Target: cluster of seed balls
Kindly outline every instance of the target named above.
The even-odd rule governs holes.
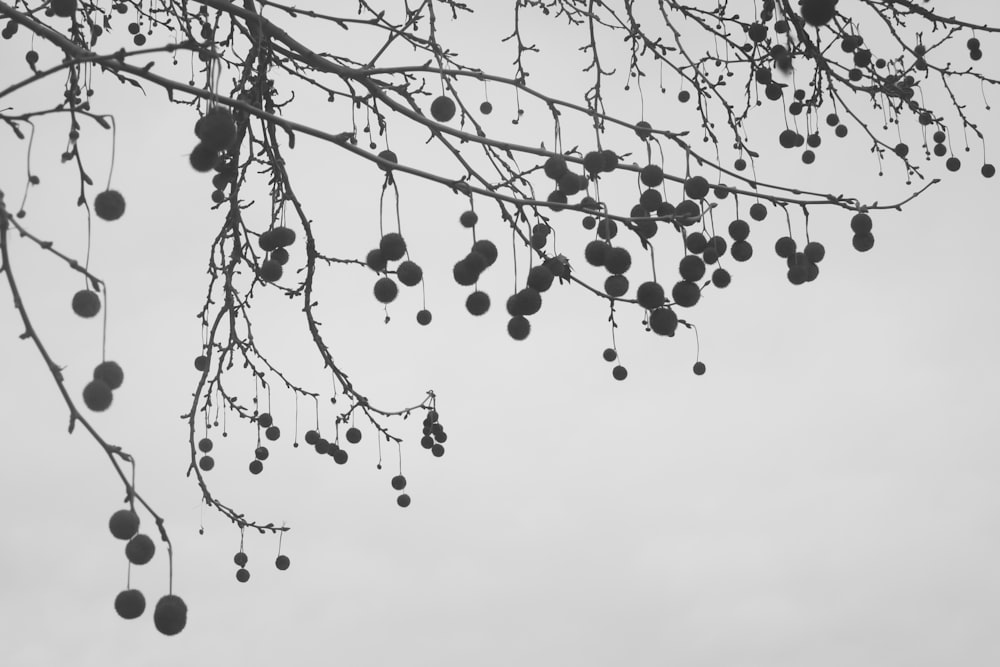
[[[377,273],[388,273],[388,263],[402,260],[394,271],[399,282],[408,287],[413,287],[421,282],[423,275],[422,268],[416,263],[408,259],[403,260],[407,252],[406,243],[402,235],[396,232],[390,232],[382,236],[378,247],[369,251],[366,257],[366,265]],[[373,288],[374,297],[381,303],[388,304],[395,300],[399,291],[395,281],[387,275],[382,275],[376,282]]]
[[[215,168],[219,162],[221,152],[231,147],[236,138],[236,127],[232,114],[225,108],[216,106],[208,110],[195,124],[194,131],[199,141],[190,155],[190,164],[197,172],[208,172]]]
[[[275,282],[280,279],[283,273],[283,267],[289,260],[289,253],[287,248],[294,244],[296,237],[295,230],[285,226],[278,226],[263,232],[258,239],[258,246],[269,255],[260,264],[257,275],[262,280],[266,282]]]
[[[250,577],[250,573],[246,566],[248,562],[248,556],[242,549],[234,555],[234,562],[237,567],[236,578],[240,583],[245,583],[249,581]],[[284,571],[288,569],[290,565],[290,561],[289,557],[283,554],[279,554],[275,560],[275,567],[279,570]]]
[[[109,529],[113,536],[121,540],[126,540],[125,553],[127,560],[134,565],[143,565],[151,561],[155,553],[155,544],[149,536],[139,532],[140,519],[133,509],[122,509],[113,513],[109,521]],[[185,627],[187,618],[187,606],[181,598],[171,594],[160,598],[154,611],[154,624],[159,631],[166,635],[175,635]],[[116,596],[114,604],[117,613],[124,619],[135,619],[142,615],[146,607],[145,598],[140,590],[130,588],[122,591]]]
[[[317,430],[308,430],[304,435],[305,442],[313,447],[318,454],[331,456],[338,464],[343,465],[348,461],[349,457],[348,452],[342,449],[337,442],[331,442],[323,438]],[[345,433],[345,439],[352,444],[356,444],[361,441],[362,437],[361,431],[355,427],[349,427]]]

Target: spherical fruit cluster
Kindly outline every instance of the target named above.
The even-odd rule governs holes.
[[[836,6],[839,0],[800,0],[800,5],[799,10],[803,20],[811,26],[818,27],[825,25],[831,21],[836,14]]]
[[[556,189],[549,194],[547,199],[552,210],[559,211],[567,204],[568,198],[586,190],[589,183],[588,176],[570,171],[566,158],[560,155],[548,157],[543,166],[543,170],[546,175],[555,181]],[[611,157],[613,153],[606,155],[609,165],[617,166],[617,156]]]
[[[542,303],[541,294],[535,288],[528,286],[509,297],[506,303],[506,308],[511,318],[508,322],[508,334],[515,340],[523,340],[530,334],[530,323],[526,316],[534,315],[540,310]]]
[[[105,381],[98,379],[94,379],[85,386],[82,394],[84,402],[89,409],[96,412],[100,412],[108,409],[112,403],[113,397],[113,393],[110,387]]]
[[[95,368],[93,374],[93,380],[86,385],[83,391],[83,399],[88,408],[94,411],[104,411],[111,405],[113,398],[113,391],[119,388],[123,381],[123,372],[119,364],[112,361],[104,361]]]
[[[455,115],[457,108],[455,102],[449,97],[443,95],[435,98],[432,102],[430,109],[431,115],[437,122],[444,123],[450,121]]]
[[[660,307],[651,311],[647,322],[650,330],[659,335],[674,337],[678,324],[678,317],[670,307]]]
[[[469,313],[475,316],[480,316],[488,312],[491,302],[489,295],[485,292],[477,290],[469,294],[466,300],[466,308]]]
[[[335,443],[331,443],[327,440],[321,437],[318,431],[314,430],[310,430],[305,433],[304,439],[306,443],[313,446],[318,454],[331,456],[337,463],[342,465],[347,462],[348,458],[347,452],[343,450]]]
[[[120,592],[115,598],[114,605],[116,612],[123,618],[129,620],[137,618],[142,615],[146,606],[145,598],[139,590],[133,589],[128,589]]]
[[[125,540],[129,540],[137,534],[140,522],[139,516],[132,509],[122,509],[114,512],[109,521],[109,528],[113,536],[118,539]]]
[[[187,606],[181,598],[171,594],[163,597],[159,600],[154,611],[154,624],[161,633],[170,636],[175,635],[182,631],[186,624],[187,616]]]
[[[852,244],[855,249],[861,252],[866,252],[872,248],[875,240],[872,234],[872,219],[866,212],[859,212],[852,217],[851,222],[851,228],[854,234]]]
[[[423,427],[422,432],[421,445],[424,449],[428,449],[436,457],[440,457],[444,455],[445,450],[443,445],[447,440],[447,434],[439,420],[438,412],[434,409],[430,409],[423,421]],[[394,477],[394,489],[396,483]],[[405,486],[405,479],[402,484]],[[400,490],[404,487],[402,487],[396,490]]]
[[[366,264],[377,273],[388,272],[388,263],[400,260],[406,255],[407,249],[405,241],[399,233],[391,232],[384,235],[380,241],[379,247],[369,251],[366,257]],[[398,296],[399,290],[395,280],[386,275],[377,279],[373,287],[373,293],[377,301],[383,304],[391,303]],[[411,287],[420,283],[423,276],[422,267],[410,260],[403,260],[396,269],[396,277],[403,285]]]
[[[202,455],[198,462],[199,468],[203,471],[207,472],[214,469],[215,463],[214,459],[210,454],[214,447],[213,441],[209,437],[205,437],[198,441],[197,448],[202,454]]]
[[[236,140],[237,131],[232,114],[227,110],[221,107],[213,107],[201,118],[196,122],[194,130],[196,135],[200,140],[193,150],[190,156],[190,165],[199,172],[209,172],[218,164],[220,152],[229,149]]]
[[[983,56],[980,40],[977,38],[973,37],[968,39],[966,45],[969,51],[969,56],[971,60],[976,61],[981,60]]]
[[[72,300],[72,308],[75,314],[84,318],[91,318],[97,315],[101,309],[101,301],[99,295],[95,292],[88,289],[84,289],[75,293]]]
[[[825,247],[820,242],[810,241],[800,252],[794,239],[787,235],[778,239],[775,245],[775,251],[778,256],[785,259],[788,268],[787,277],[792,284],[799,285],[815,280],[819,272],[818,264],[825,258]]]
[[[155,544],[150,536],[140,533],[136,533],[127,543],[125,549],[126,558],[134,565],[143,565],[149,562],[153,557],[155,553]]]
[[[453,278],[460,286],[473,286],[485,270],[494,264],[498,256],[498,251],[495,245],[490,241],[483,238],[474,243],[469,253],[455,264],[453,268]]]
[[[72,17],[77,8],[77,0],[52,0],[50,7],[54,15],[61,17]]]
[[[97,216],[108,221],[112,221],[121,218],[125,210],[125,201],[122,195],[116,190],[107,190],[98,194],[94,200],[94,211]]]
[[[391,165],[398,163],[398,156],[392,151],[387,149],[378,153],[378,158],[390,164],[379,164],[380,169],[387,172],[391,171],[392,167]]]
[[[263,232],[258,239],[258,244],[261,249],[266,252],[271,252],[280,248],[286,248],[294,244],[296,237],[296,233],[292,228],[284,226],[278,226]]]
[[[628,373],[626,368],[619,363],[612,368],[612,375],[615,379],[620,381],[626,378]],[[606,348],[602,354],[604,360],[610,363],[616,362],[619,359],[617,351],[613,348]]]
[[[209,357],[206,355],[199,355],[194,361],[194,367],[200,372],[205,372],[209,367]]]

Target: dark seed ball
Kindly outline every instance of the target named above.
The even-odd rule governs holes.
[[[859,212],[853,216],[850,223],[852,231],[856,234],[866,234],[871,232],[872,226],[872,219],[867,213]]]

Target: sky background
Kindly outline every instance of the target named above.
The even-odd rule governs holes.
[[[131,572],[150,605],[141,619],[124,622],[111,607],[128,574],[122,546],[106,528],[124,493],[100,450],[83,432],[67,435],[67,412],[34,347],[24,341],[6,288],[0,300],[0,412],[7,454],[0,468],[0,506],[6,508],[0,560],[0,660],[11,666],[228,664],[473,665],[552,664],[723,667],[996,665],[1000,659],[1000,536],[997,299],[995,182],[978,177],[976,146],[958,175],[930,166],[945,181],[902,211],[875,215],[876,247],[865,255],[853,251],[846,212],[816,212],[810,234],[828,247],[817,281],[794,288],[770,247],[787,230],[775,216],[754,227],[755,256],[748,264],[729,264],[734,284],[709,295],[693,310],[708,374],[694,377],[695,340],[687,331],[667,340],[643,332],[638,309],[619,310],[618,344],[630,377],[616,383],[600,353],[610,343],[606,306],[579,290],[553,289],[523,344],[508,339],[502,305],[513,281],[504,223],[481,213],[481,233],[501,246],[501,258],[480,283],[494,298],[494,309],[481,319],[469,316],[449,270],[470,242],[457,223],[463,200],[411,178],[400,178],[404,230],[426,275],[433,325],[416,326],[419,293],[410,289],[385,313],[370,295],[371,273],[340,269],[327,272],[324,320],[336,356],[368,395],[391,407],[414,404],[433,388],[449,438],[445,457],[435,460],[417,445],[420,423],[398,425],[412,507],[398,509],[390,484],[396,450],[386,447],[382,471],[370,431],[344,467],[281,439],[258,478],[246,472],[254,444],[250,427],[232,427],[210,479],[219,498],[256,518],[293,526],[281,546],[293,563],[287,573],[275,570],[276,538],[247,534],[249,584],[234,580],[239,533],[218,514],[201,510],[197,486],[183,476],[188,462],[185,413],[195,384],[207,247],[222,218],[209,210],[210,180],[187,166],[194,112],[106,84],[97,100],[119,111],[115,185],[128,199],[126,216],[113,224],[95,220],[92,267],[110,286],[108,350],[126,372],[112,409],[91,419],[103,435],[138,458],[138,488],[166,519],[175,547],[174,589],[189,605],[188,627],[177,637],[162,637],[152,625],[152,604],[166,592],[166,554]],[[359,256],[377,243],[378,169],[301,137],[290,164],[308,211],[337,254]],[[13,267],[42,337],[77,396],[100,357],[100,322],[77,319],[68,304],[80,281],[36,248],[12,239]],[[43,180],[28,199],[30,229],[76,257],[84,252],[86,220],[74,204],[73,173],[58,163],[65,129],[54,119],[41,127],[31,164]],[[865,145],[845,143],[806,173],[771,140],[760,139],[769,174],[810,187],[887,201],[905,191],[899,166],[889,162],[881,180]],[[285,299],[260,299],[259,337],[304,385],[329,388],[316,357],[301,346],[302,313]],[[543,109],[512,129],[512,96],[492,87],[493,132],[529,143],[552,140]],[[16,209],[25,177],[23,146],[4,133],[0,179],[9,206]],[[104,183],[110,151],[107,135],[92,130],[83,139],[94,181]],[[578,214],[554,217],[566,255],[584,272]],[[489,58],[474,47],[491,39],[488,16],[452,37],[473,64]],[[402,127],[390,130],[393,149],[433,165],[438,155]],[[647,94],[648,116],[687,126],[672,97]],[[330,132],[350,128],[344,108],[302,107]],[[572,54],[580,38],[540,27],[554,53]],[[575,71],[553,56],[554,74],[567,98],[577,94]],[[293,402],[276,391],[272,410],[284,432],[291,433]],[[22,67],[23,42],[0,42],[0,61]],[[627,209],[633,196],[628,178],[603,195]],[[998,117],[973,97],[969,107],[989,134]],[[247,215],[262,230],[267,214],[262,205]],[[639,151],[638,142],[623,137],[622,150]],[[592,141],[582,130],[567,145]],[[683,168],[675,149],[666,166]]]

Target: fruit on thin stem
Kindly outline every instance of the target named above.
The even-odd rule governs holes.
[[[112,389],[102,380],[93,380],[85,386],[83,393],[83,399],[88,408],[96,412],[100,412],[109,408],[112,402]]]
[[[490,299],[488,294],[482,291],[474,291],[467,297],[466,304],[466,308],[471,315],[480,316],[484,314],[489,310],[490,304]]]
[[[181,598],[175,595],[166,595],[159,600],[154,611],[154,624],[158,631],[169,636],[175,635],[182,631],[186,624],[187,616],[187,606]]]
[[[125,552],[127,558],[132,564],[139,565],[143,565],[149,562],[153,557],[155,553],[155,544],[151,538],[147,535],[140,533],[133,536],[126,545]]]
[[[98,194],[94,200],[94,210],[96,215],[104,220],[111,221],[121,218],[125,209],[125,201],[122,195],[116,190],[107,190]]]
[[[129,509],[122,509],[115,512],[111,517],[109,521],[109,527],[113,536],[122,540],[129,540],[137,533],[140,522],[139,516],[133,511]]]
[[[516,315],[509,320],[507,328],[508,329],[508,333],[513,339],[518,341],[526,339],[531,331],[530,322],[522,315]]]
[[[111,390],[119,389],[123,381],[123,371],[118,363],[112,361],[105,361],[94,368],[93,377],[96,380],[101,380],[107,384]]]
[[[442,123],[447,122],[453,118],[456,112],[456,104],[452,99],[446,96],[442,95],[433,100],[430,108],[431,116],[437,121]]]
[[[65,18],[73,16],[77,8],[77,0],[52,0],[50,7],[54,15]]]
[[[236,139],[236,126],[232,115],[228,110],[221,107],[213,107],[195,124],[195,135],[208,147],[217,151],[229,148]]]
[[[204,173],[212,170],[216,165],[218,161],[218,150],[203,142],[199,142],[192,151],[189,158],[190,165],[197,171]]]
[[[810,25],[816,27],[820,27],[830,22],[836,14],[836,5],[838,0],[800,0],[800,5],[799,10],[803,20]]]
[[[114,603],[115,610],[122,618],[130,620],[140,617],[145,610],[146,604],[143,594],[138,590],[134,589],[128,589],[120,592],[116,597]]]
[[[72,302],[72,310],[79,316],[85,318],[92,318],[100,312],[101,306],[100,296],[95,292],[86,288],[75,293]]]
[[[409,287],[419,284],[423,276],[422,268],[417,264],[409,260],[403,260],[397,268],[397,277],[401,283]]]
[[[384,235],[380,241],[379,248],[384,258],[388,261],[396,261],[402,259],[406,252],[406,244],[401,234],[395,232],[391,232]]]

